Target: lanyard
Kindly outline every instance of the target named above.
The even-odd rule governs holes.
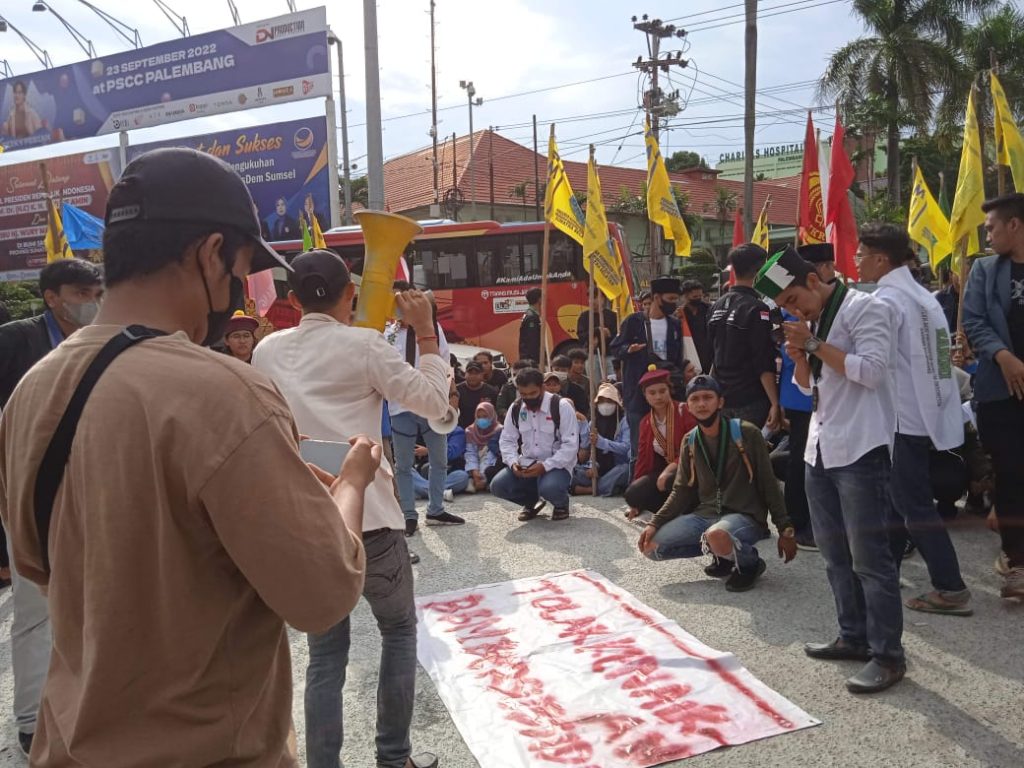
[[[719,443],[718,460],[716,465],[712,465],[704,440],[702,431],[698,428],[697,441],[704,459],[709,469],[715,474],[716,484],[720,494],[724,475],[726,462],[727,440],[725,419],[721,416],[720,420]]]

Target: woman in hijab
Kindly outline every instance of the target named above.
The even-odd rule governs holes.
[[[488,402],[481,402],[476,408],[473,422],[466,430],[465,470],[469,473],[471,480],[465,492],[471,493],[487,490],[492,479],[503,467],[499,444],[502,429],[498,422],[494,405]]]
[[[593,475],[597,473],[597,494],[606,497],[617,495],[624,491],[629,482],[628,472],[630,439],[628,423],[625,418],[621,396],[615,385],[607,382],[600,385],[595,402],[597,413],[595,423],[597,429],[591,430],[588,423],[581,424],[581,436],[585,426],[590,450],[590,461],[576,466],[573,483],[575,495],[587,495],[593,491]]]

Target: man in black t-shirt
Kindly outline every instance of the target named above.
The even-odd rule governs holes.
[[[722,387],[725,399],[725,418],[738,418],[762,428],[767,424],[773,431],[781,426],[781,410],[778,403],[776,347],[771,335],[772,327],[768,307],[752,287],[754,278],[767,259],[767,253],[756,244],[748,243],[736,247],[728,254],[735,278],[735,285],[712,306],[708,327],[714,351],[713,375]]]
[[[485,384],[493,387],[500,392],[502,388],[508,381],[507,375],[502,371],[494,367],[493,359],[493,354],[486,350],[481,350],[475,354],[473,360],[481,366],[484,374],[483,379]]]
[[[479,404],[485,401],[496,405],[499,390],[484,382],[484,375],[483,366],[474,360],[468,363],[465,370],[466,380],[457,387],[459,399],[459,426],[467,428],[474,422],[476,409]]]

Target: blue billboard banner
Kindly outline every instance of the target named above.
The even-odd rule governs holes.
[[[129,161],[150,150],[162,147],[190,147],[218,157],[233,166],[248,186],[258,210],[265,237],[273,241],[299,239],[301,235],[298,220],[300,212],[308,217],[315,216],[324,232],[330,228],[330,192],[328,152],[328,134],[326,117],[316,117],[263,126],[181,138],[162,142],[131,146],[128,150]]]
[[[10,151],[252,108],[329,95],[331,89],[325,8],[321,7],[272,19],[176,40],[0,81],[0,148]]]

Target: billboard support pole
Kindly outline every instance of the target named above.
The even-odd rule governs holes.
[[[128,163],[128,158],[127,158],[129,143],[129,137],[127,131],[119,131],[119,155],[121,171],[123,172]]]
[[[329,76],[331,84],[325,102],[325,108],[327,127],[328,177],[330,224],[331,228],[339,226],[340,218],[338,171],[337,133],[336,123],[335,104],[330,60],[328,59]],[[328,30],[328,39],[329,43],[335,38],[329,27]]]
[[[376,0],[363,0],[366,85],[367,159],[368,179],[368,209],[373,210],[384,210],[385,203],[380,92]]]

